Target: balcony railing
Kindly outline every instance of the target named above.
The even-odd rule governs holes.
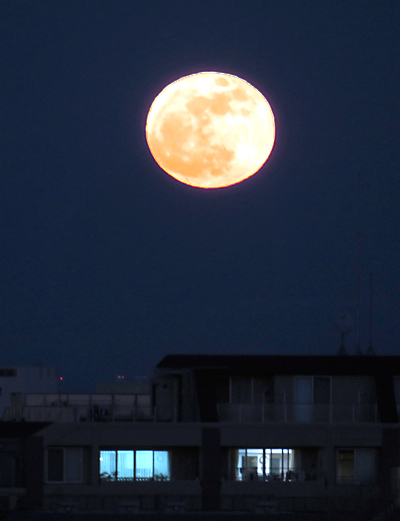
[[[255,467],[245,467],[236,469],[235,476],[235,481],[257,481],[270,482],[274,481],[285,482],[294,482],[315,481],[320,478],[316,471],[302,468],[301,467],[275,468],[263,473]]]
[[[28,421],[75,422],[101,422],[124,421],[155,421],[154,408],[141,406],[133,407],[120,407],[111,405],[106,407],[86,406],[69,405],[61,406],[55,405],[53,406],[26,406],[22,408],[21,415],[21,419]]]
[[[249,423],[334,423],[376,423],[378,420],[377,408],[376,404],[267,404],[241,404],[219,403],[217,407],[220,422]]]
[[[11,405],[5,409],[3,421],[12,421],[16,420],[54,422],[100,422],[123,421],[156,421],[156,409],[151,404],[151,394],[102,394],[98,393],[90,394],[60,393],[16,393],[11,395]]]

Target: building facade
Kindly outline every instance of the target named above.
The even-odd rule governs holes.
[[[30,393],[57,393],[60,381],[55,367],[38,365],[36,366],[0,367],[0,417],[4,419],[4,413],[6,408],[10,406],[11,402],[17,403],[18,397]]]
[[[107,392],[91,394],[27,393],[5,411],[4,425],[12,423],[36,426],[33,433],[23,439],[19,465],[25,469],[19,484],[20,493],[12,505],[50,512],[166,512],[187,511],[275,513],[294,512],[329,514],[358,515],[367,520],[396,504],[399,496],[400,442],[400,357],[357,356],[256,356],[170,355],[161,360],[149,385],[127,386],[122,393],[116,388],[102,388]]]

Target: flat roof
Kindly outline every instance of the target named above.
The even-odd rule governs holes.
[[[370,375],[377,374],[400,375],[400,356],[354,355],[343,356],[331,355],[192,355],[172,354],[166,356],[157,364],[156,368],[164,370],[201,369],[215,370],[223,373],[250,374],[295,374]]]

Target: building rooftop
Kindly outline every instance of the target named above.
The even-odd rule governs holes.
[[[257,374],[295,374],[312,375],[319,374],[342,375],[371,375],[375,374],[400,375],[400,356],[355,356],[319,355],[188,355],[174,354],[165,356],[157,365],[156,369],[216,369],[219,373],[224,372],[256,375]]]

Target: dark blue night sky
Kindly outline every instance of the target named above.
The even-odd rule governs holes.
[[[360,228],[361,350],[366,351],[369,340],[369,278],[373,275],[373,345],[378,354],[398,354],[400,338],[400,254],[399,107],[399,15],[396,1],[361,0],[329,2],[270,0],[180,2],[176,1],[42,1],[2,0],[0,7],[1,68],[0,233],[0,365],[52,364],[58,366],[68,389],[91,389],[97,380],[113,380],[116,374],[132,376],[151,375],[153,367],[164,355],[174,353],[336,354],[341,336],[333,324],[341,313],[350,313],[356,320],[357,252],[356,232]],[[172,80],[206,69],[236,74],[256,86],[268,99],[276,116],[277,138],[271,157],[257,175],[242,183],[220,190],[202,190],[183,185],[166,175],[153,160],[145,142],[145,120],[153,98]],[[348,351],[355,351],[357,324],[345,338]]]

